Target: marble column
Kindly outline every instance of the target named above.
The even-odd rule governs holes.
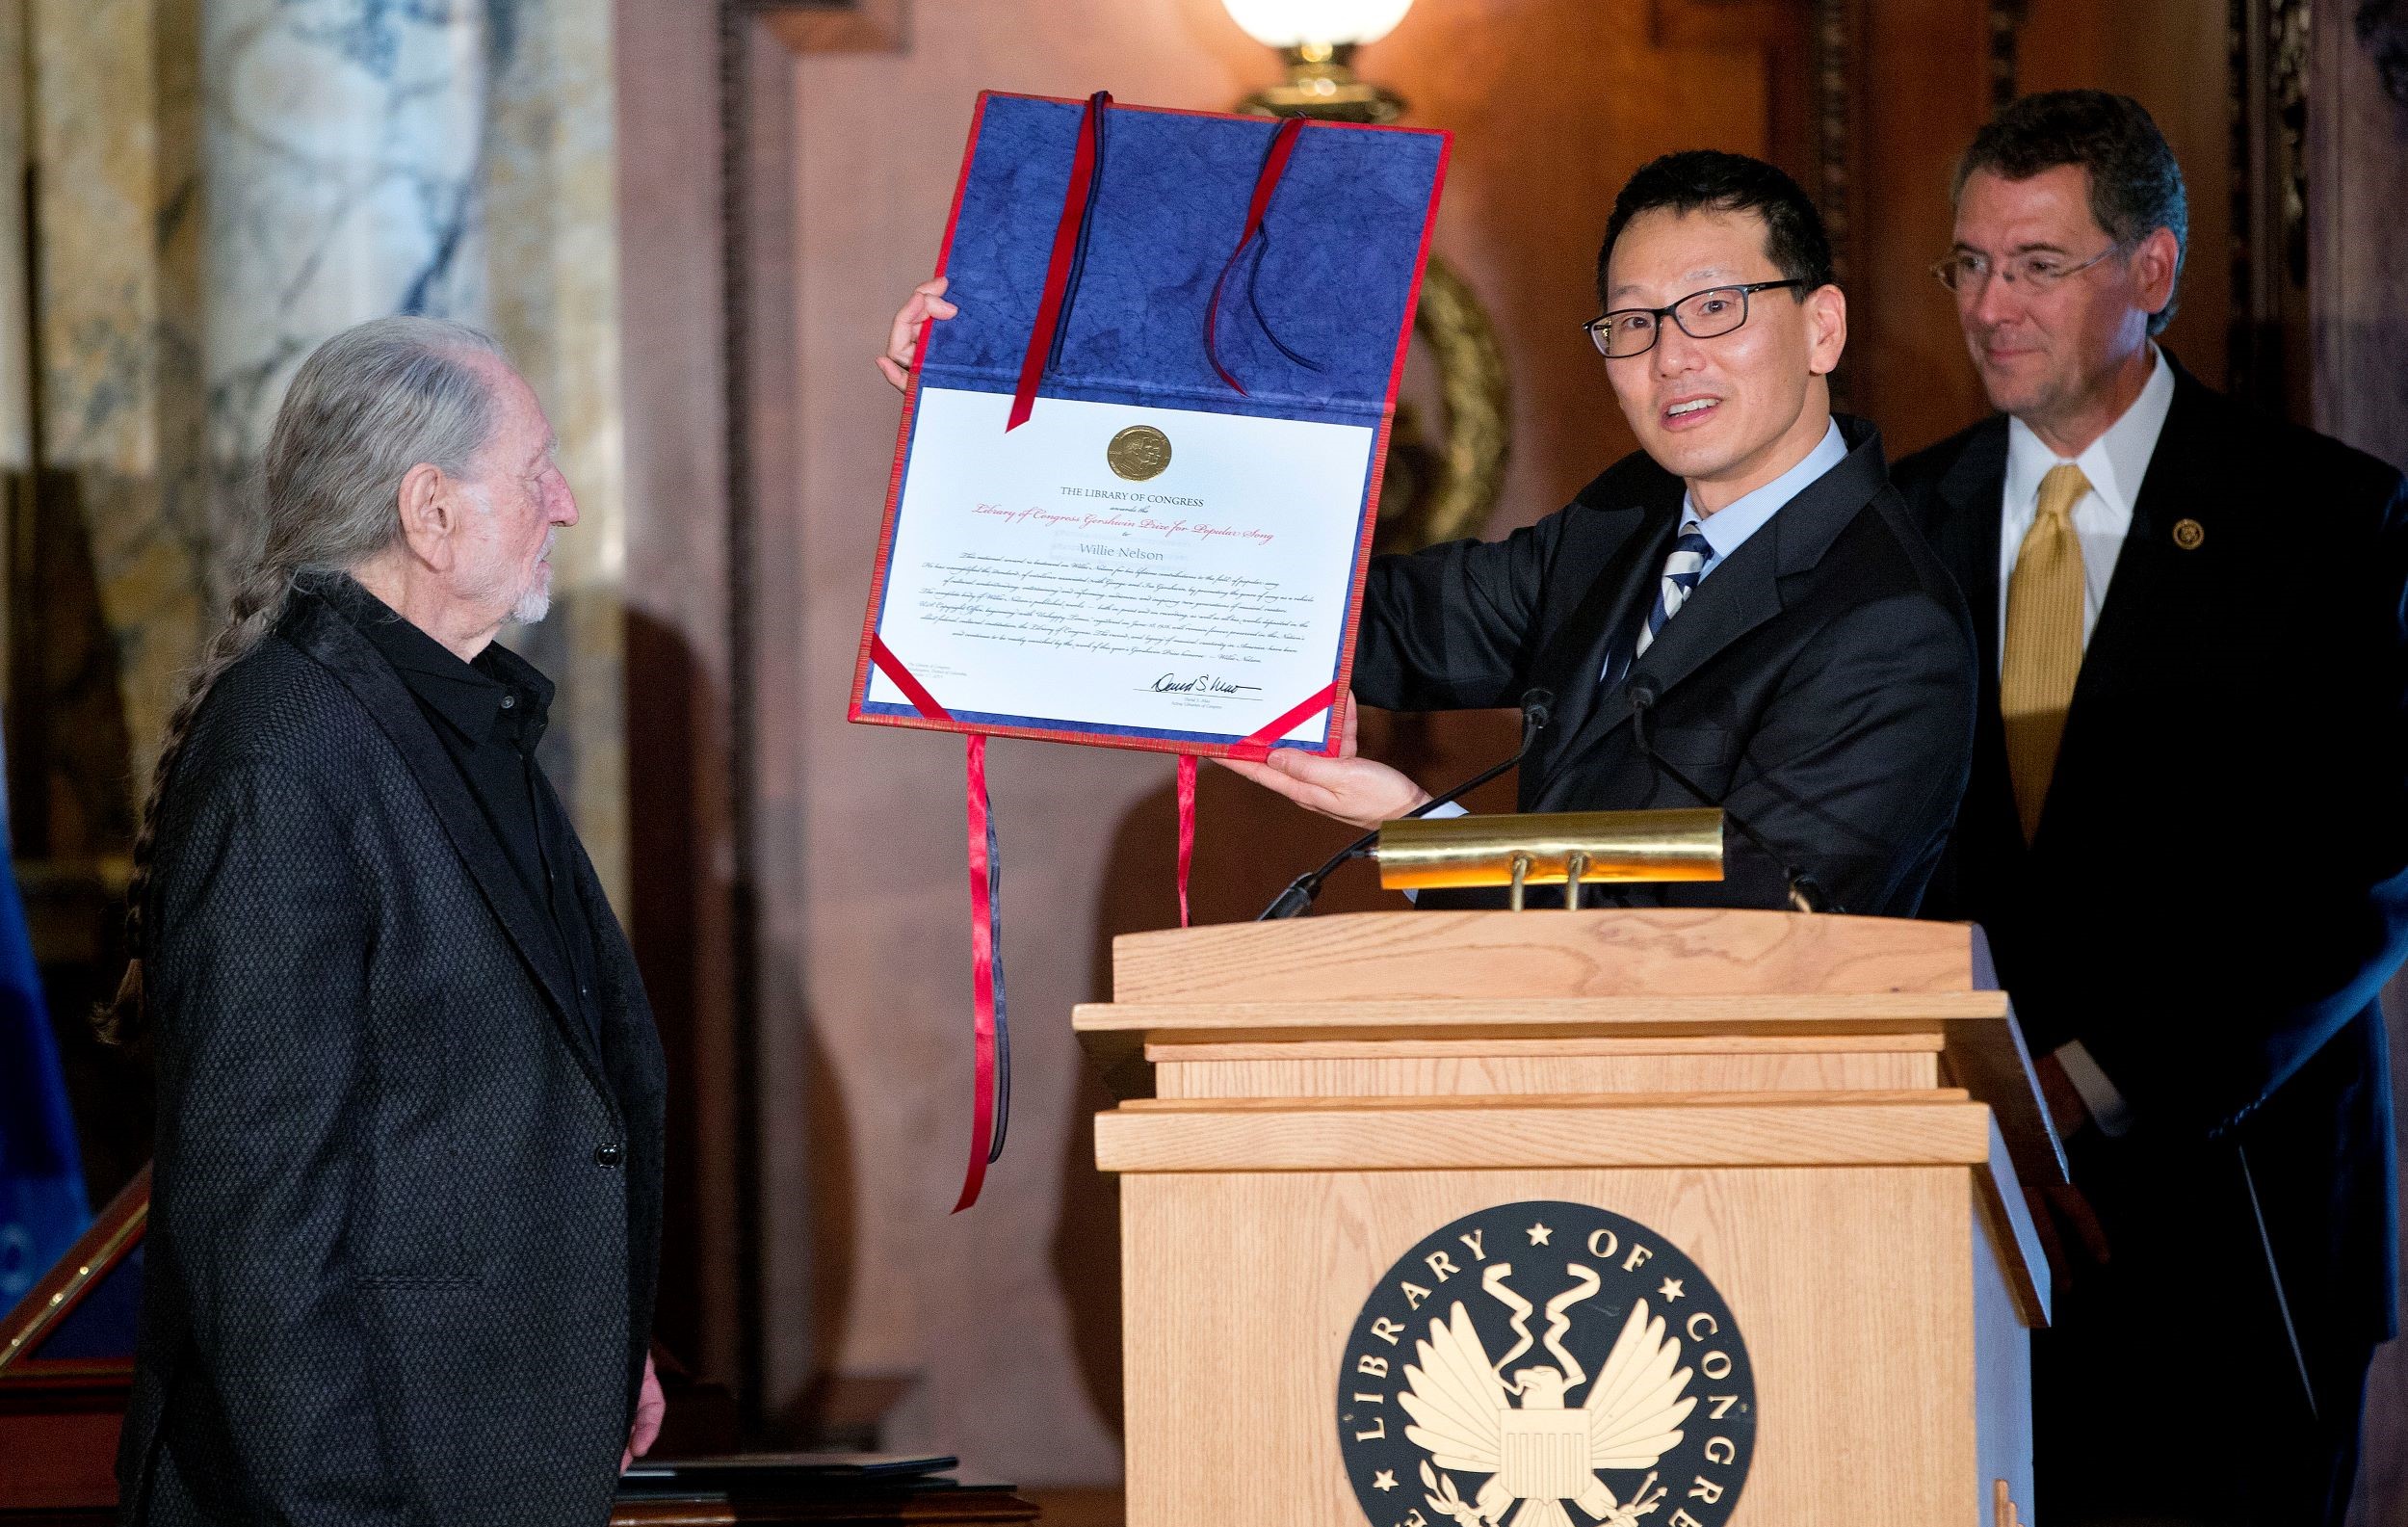
[[[25,264],[27,217],[24,176],[0,174],[0,510],[12,530],[19,517],[18,506],[33,464],[33,414],[30,281]],[[28,145],[28,39],[24,0],[0,0],[0,166],[25,165]],[[0,577],[0,675],[9,674],[13,628],[13,601],[18,597],[13,578]],[[8,814],[5,801],[0,801],[0,829],[5,829]],[[6,791],[9,777],[0,770],[0,794]],[[0,736],[0,759],[5,759],[7,739]]]
[[[228,487],[217,528],[222,548],[231,551],[249,528],[239,499],[294,370],[319,342],[353,323],[389,313],[421,312],[483,325],[487,319],[481,159],[485,136],[486,6],[480,0],[201,0],[207,287],[203,332],[211,453]]]
[[[59,692],[51,697],[60,767],[51,774],[64,814],[57,852],[72,856],[121,852],[130,795],[142,789],[158,738],[205,628],[210,550],[199,365],[197,0],[22,0],[30,58],[26,152],[33,191],[31,375],[44,520],[58,533],[84,586],[60,592],[62,607],[92,599],[109,640],[89,664],[66,664],[118,694]],[[81,642],[82,632],[59,632],[46,610],[44,635]],[[88,752],[98,731],[115,739],[97,753]],[[60,570],[45,567],[46,596]]]
[[[25,185],[23,175],[0,175],[0,470],[19,474],[32,466],[33,441],[29,273],[25,264],[27,252]],[[29,61],[25,0],[0,0],[0,166],[21,166],[27,162],[29,121],[26,87]]]
[[[403,309],[484,318],[479,172],[485,105],[484,0],[19,0],[32,60],[25,156],[32,171],[33,380],[46,515],[72,521],[111,640],[104,676],[114,678],[126,757],[92,784],[137,799],[188,667],[215,619],[217,592],[255,533],[241,499],[285,382],[312,345],[352,321]]]
[[[219,469],[220,572],[249,524],[243,494],[291,375],[314,345],[351,323],[395,311],[453,317],[496,332],[551,414],[585,518],[556,551],[555,613],[542,627],[507,636],[562,683],[546,761],[570,803],[607,886],[620,893],[625,878],[619,570],[623,561],[618,421],[616,219],[610,7],[599,0],[203,0],[208,268],[205,335],[211,454]]]
[[[548,760],[614,892],[625,884],[620,570],[622,553],[612,16],[607,0],[0,0],[27,50],[24,162],[32,169],[32,351],[20,432],[0,386],[0,448],[39,458],[51,517],[65,519],[106,631],[105,654],[81,680],[109,712],[118,757],[79,771],[93,797],[89,851],[106,856],[141,790],[184,673],[216,617],[226,577],[254,543],[258,456],[292,374],[315,344],[354,322],[398,311],[459,318],[498,333],[553,414],[586,518],[557,555],[555,618],[539,629],[510,635],[563,681]]]

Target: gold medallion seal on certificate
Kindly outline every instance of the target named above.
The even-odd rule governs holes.
[[[1107,448],[1107,462],[1112,472],[1123,479],[1135,482],[1150,480],[1165,470],[1172,457],[1171,445],[1165,434],[1152,426],[1139,425],[1123,429],[1112,437]]]

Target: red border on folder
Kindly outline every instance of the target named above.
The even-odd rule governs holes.
[[[917,343],[905,391],[849,704],[849,721],[858,724],[995,735],[1177,754],[1222,756],[1263,749],[1253,737],[1219,743],[1108,731],[1004,724],[939,714],[885,715],[866,710],[873,648],[889,574],[903,486],[916,418],[926,343]],[[1374,438],[1336,673],[1328,692],[1332,697],[1348,692],[1358,645],[1360,617],[1394,418],[1453,146],[1453,133],[1443,129],[1389,127],[1348,122],[1314,121],[1313,130],[1407,132],[1439,139],[1439,149],[1410,289],[1402,312],[1396,351]],[[978,96],[934,274],[946,275],[987,103],[991,98],[1034,99],[1080,107],[1086,100],[984,90]],[[1113,103],[1112,111],[1208,117],[1254,123],[1261,118],[1189,109]],[[1334,754],[1343,739],[1334,715],[1322,753]]]

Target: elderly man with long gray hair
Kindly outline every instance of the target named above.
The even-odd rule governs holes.
[[[264,460],[266,535],[167,735],[136,848],[129,929],[135,958],[109,1024],[156,1059],[159,1115],[142,1338],[119,1460],[123,1520],[166,1524],[603,1523],[618,1470],[656,1435],[662,1407],[647,1357],[660,1221],[664,1076],[661,1051],[632,955],[564,810],[535,759],[553,685],[494,639],[506,619],[540,619],[548,603],[552,537],[578,517],[541,406],[488,337],[452,323],[391,317],[337,334],[299,369]]]

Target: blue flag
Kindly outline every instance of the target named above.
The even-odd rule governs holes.
[[[0,1311],[5,1311],[67,1250],[91,1220],[68,1104],[12,860],[0,856]],[[4,800],[0,798],[0,848],[9,843]]]

